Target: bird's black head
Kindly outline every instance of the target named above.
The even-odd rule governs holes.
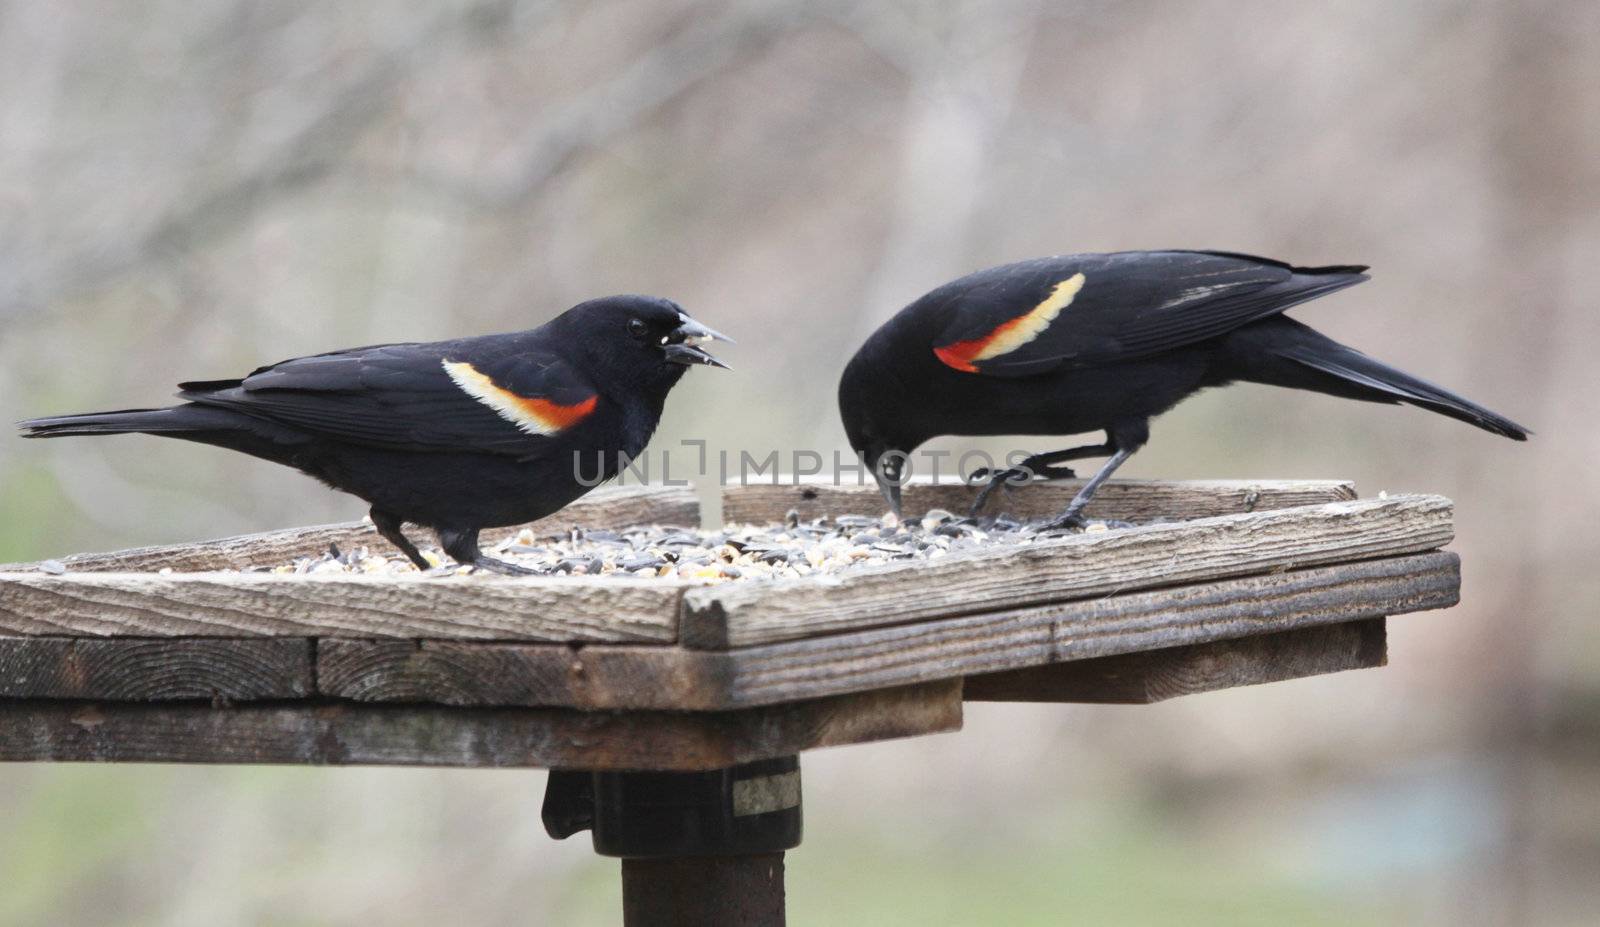
[[[671,387],[691,365],[727,366],[699,346],[712,340],[733,341],[692,319],[677,302],[653,296],[624,295],[593,299],[576,305],[551,323],[558,333],[620,381],[647,387]]]
[[[901,512],[901,485],[910,453],[927,438],[914,434],[914,429],[907,419],[903,384],[890,368],[874,359],[871,340],[846,366],[839,385],[839,402],[842,421],[851,447],[874,478],[891,510],[898,516]]]

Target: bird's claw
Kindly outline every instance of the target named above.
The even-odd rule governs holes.
[[[1083,531],[1089,527],[1092,521],[1080,513],[1067,513],[1043,524],[1036,530],[1040,533],[1075,531]],[[1136,527],[1133,522],[1115,519],[1098,519],[1093,522],[1101,525],[1108,530],[1117,530]]]
[[[1039,533],[1081,531],[1087,527],[1089,521],[1079,512],[1067,512],[1041,525],[1038,530]]]
[[[1017,485],[1031,476],[1030,472],[1020,469],[995,470],[985,467],[973,471],[967,478],[967,483],[972,486],[980,482],[986,483],[978,494],[968,512],[968,518],[978,518],[990,497],[997,488],[1003,488],[1009,493]]]
[[[484,571],[513,576],[539,575],[539,571],[513,563],[484,556],[480,557],[468,564],[475,571]]]

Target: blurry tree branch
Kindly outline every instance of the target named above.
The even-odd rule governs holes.
[[[905,11],[890,5],[859,5],[839,13],[838,21],[906,70],[911,82],[904,130],[903,163],[895,206],[895,218],[885,243],[882,263],[868,289],[866,305],[885,308],[940,268],[960,267],[973,214],[978,209],[995,142],[1009,118],[1026,58],[1027,43],[1013,40],[1030,32],[1039,14],[1038,2],[1008,2],[994,5],[970,4],[951,10],[944,21],[907,22]],[[878,323],[868,315],[860,323],[869,327]]]
[[[484,0],[438,15],[418,26],[408,41],[371,59],[361,70],[324,95],[306,102],[315,111],[277,150],[257,159],[253,168],[210,189],[176,198],[166,213],[137,232],[99,246],[79,260],[68,260],[33,288],[28,304],[39,307],[75,293],[92,292],[143,266],[188,251],[250,221],[264,207],[321,183],[347,181],[362,186],[394,183],[348,161],[350,152],[391,109],[389,103],[418,73],[465,47],[505,38],[497,25],[513,21],[520,32],[534,29],[572,5],[555,0],[535,5],[534,15],[511,15],[518,0]],[[416,172],[402,180],[404,188],[475,210],[510,211],[531,200],[546,182],[579,157],[623,133],[702,82],[773,43],[804,15],[804,8],[775,0],[740,0],[712,16],[701,17],[639,54],[613,78],[551,109],[537,112],[514,145],[516,167],[505,176],[488,180]]]
[[[859,301],[870,310],[857,316],[854,343],[859,343],[889,312],[966,264],[970,230],[979,211],[998,140],[1010,116],[1026,60],[1027,41],[1015,41],[1030,32],[1037,21],[1040,3],[1008,2],[995,4],[969,3],[947,11],[944,17],[921,17],[893,4],[864,4],[840,8],[834,19],[907,74],[909,81],[898,182],[894,193],[893,217],[883,241],[880,259]],[[818,423],[817,441],[827,441],[833,421],[822,415]]]
[[[527,203],[546,182],[582,155],[625,133],[694,87],[764,49],[793,28],[804,12],[803,7],[777,0],[748,0],[733,4],[714,17],[698,19],[649,48],[609,80],[587,90],[549,110],[538,112],[512,146],[517,152],[515,168],[502,177],[484,180],[418,172],[406,180],[413,190],[482,211],[510,211]]]
[[[73,293],[91,292],[146,264],[189,249],[251,219],[267,203],[306,188],[327,177],[362,134],[387,112],[386,103],[398,93],[407,78],[458,48],[462,40],[481,43],[493,34],[492,24],[505,21],[518,0],[483,0],[439,15],[421,23],[407,42],[376,56],[358,72],[322,98],[306,101],[315,112],[276,152],[257,160],[254,168],[211,189],[175,199],[169,210],[139,233],[96,249],[94,254],[79,261],[67,261],[54,276],[38,285],[30,302],[36,308]],[[561,9],[558,3],[543,3],[541,13]],[[0,311],[23,308],[0,305]]]

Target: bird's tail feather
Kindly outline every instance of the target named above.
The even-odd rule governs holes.
[[[1418,406],[1515,440],[1526,440],[1531,432],[1517,423],[1444,388],[1389,366],[1358,351],[1335,343],[1338,351],[1322,351],[1298,347],[1280,352],[1282,356],[1317,371],[1394,398],[1399,401]]]
[[[164,434],[203,431],[236,427],[238,416],[225,411],[190,404],[158,409],[137,409],[36,418],[18,423],[24,437],[32,438],[133,433]]]
[[[1367,401],[1412,404],[1515,440],[1526,440],[1531,432],[1515,422],[1442,387],[1401,371],[1354,349],[1341,344],[1292,319],[1278,317],[1238,330],[1239,340],[1233,344],[1235,361],[1247,372],[1241,379],[1320,392]]]

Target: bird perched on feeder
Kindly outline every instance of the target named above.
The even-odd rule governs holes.
[[[144,433],[220,446],[290,466],[368,502],[374,527],[422,570],[431,566],[401,529],[405,521],[434,529],[445,552],[459,563],[504,573],[530,572],[481,554],[479,529],[523,523],[555,513],[642,452],[661,416],[667,395],[690,365],[726,366],[699,346],[711,340],[730,340],[690,318],[676,302],[649,296],[616,296],[583,302],[533,330],[431,343],[385,344],[292,359],[258,369],[244,378],[180,383],[178,406],[40,418],[19,423],[27,438]]]
[[[841,415],[850,443],[873,473],[893,511],[900,512],[900,481],[907,455],[925,441],[940,435],[1065,435],[1104,430],[1105,442],[1029,456],[1014,467],[972,474],[988,481],[972,507],[976,515],[996,486],[1008,481],[1072,478],[1066,461],[1099,456],[1109,457],[1051,526],[1081,527],[1083,509],[1100,485],[1149,439],[1149,420],[1204,388],[1245,380],[1367,401],[1415,405],[1516,440],[1526,440],[1526,428],[1440,387],[1393,368],[1281,314],[1288,308],[1367,280],[1366,266],[1297,267],[1267,258],[1218,251],[1140,251],[1046,257],[982,270],[939,287],[907,306],[871,335],[847,366],[838,389]]]

